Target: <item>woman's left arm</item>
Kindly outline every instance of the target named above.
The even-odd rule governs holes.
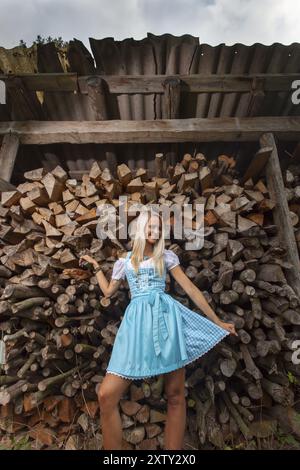
[[[179,264],[169,270],[172,275],[176,281],[184,290],[194,303],[200,308],[203,313],[215,323],[219,326],[225,329],[234,335],[238,336],[235,329],[234,325],[230,323],[222,322],[215,313],[210,306],[202,293],[198,288],[186,275]]]

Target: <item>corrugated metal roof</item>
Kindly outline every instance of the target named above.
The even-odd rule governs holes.
[[[89,38],[93,57],[81,41],[74,39],[66,49],[57,50],[53,43],[25,48],[19,47],[11,49],[0,48],[0,71],[4,73],[39,72],[75,72],[80,75],[95,74],[136,75],[211,74],[300,73],[300,43],[285,45],[275,43],[269,46],[258,43],[249,46],[238,43],[231,46],[221,44],[214,46],[199,43],[199,38],[188,35],[178,37],[168,34],[158,36],[148,33],[147,38],[140,40],[128,39],[117,41],[112,38],[97,39]],[[254,148],[241,144],[216,143],[193,145],[113,145],[108,146],[94,145],[61,145],[41,149],[26,148],[22,149],[22,159],[17,162],[15,175],[26,166],[32,165],[32,155],[49,168],[53,166],[55,159],[73,171],[83,171],[89,168],[94,159],[100,160],[103,166],[114,168],[117,162],[127,162],[131,168],[142,166],[153,170],[153,155],[159,151],[176,150],[179,158],[186,151],[201,151],[210,158],[225,152],[232,154]],[[179,118],[210,117],[300,115],[300,106],[292,104],[288,93],[268,92],[263,97],[259,94],[241,93],[181,93]],[[7,114],[14,120],[38,119],[47,120],[92,120],[96,118],[87,95],[70,92],[45,92],[41,103],[36,93],[27,91],[19,80],[16,90],[9,95],[7,108],[0,109],[0,120],[7,120]],[[163,119],[162,94],[139,94],[127,95],[123,94],[107,96],[107,119]]]

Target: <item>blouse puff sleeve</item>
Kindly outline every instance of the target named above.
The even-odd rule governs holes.
[[[119,280],[121,279],[125,279],[125,258],[120,258],[114,263],[113,268],[111,279]]]
[[[180,261],[178,256],[171,250],[165,250],[165,260],[166,268],[169,270],[176,266],[180,264]]]

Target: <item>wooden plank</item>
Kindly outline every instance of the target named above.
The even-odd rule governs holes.
[[[230,93],[234,92],[243,93],[247,93],[260,91],[269,92],[291,91],[292,82],[299,79],[299,74],[294,73],[288,74],[245,74],[241,75],[221,74],[197,74],[187,75],[175,74],[168,78],[179,79],[180,81],[181,92],[198,93]],[[109,93],[126,94],[141,93],[145,94],[152,93],[164,94],[164,88],[163,83],[166,79],[166,75],[102,75],[101,78],[106,81]],[[79,77],[78,82],[79,88],[81,93],[86,93],[86,77]]]
[[[189,142],[230,141],[251,141],[258,140],[263,133],[272,132],[283,140],[298,140],[300,133],[300,116],[285,116],[279,117],[219,118],[204,118],[182,119],[132,121],[122,120],[90,121],[20,121],[0,122],[0,136],[11,132],[20,136],[20,144],[29,144],[40,145],[58,143],[72,143],[76,144],[93,143],[124,143]]]
[[[278,229],[278,235],[283,247],[286,248],[287,252],[286,256],[287,260],[292,266],[290,270],[286,270],[286,275],[288,283],[292,286],[296,294],[300,297],[300,263],[297,245],[293,228],[289,212],[289,208],[285,192],[283,179],[275,139],[273,133],[267,133],[261,136],[260,141],[261,147],[272,147],[273,149],[270,157],[266,166],[266,177],[268,190],[271,198],[276,204],[275,208],[273,210],[274,221]]]
[[[255,183],[257,179],[265,166],[271,155],[273,150],[273,147],[265,147],[259,149],[254,156],[251,161],[250,164],[241,180],[243,184],[249,179],[252,178]]]
[[[14,166],[19,146],[19,136],[14,134],[9,133],[9,134],[4,135],[1,146],[0,151],[0,177],[6,181],[10,181]]]
[[[35,91],[68,91],[72,92],[78,90],[78,80],[77,73],[38,73],[34,74],[24,73],[18,74],[0,74],[0,80],[3,80],[7,82],[14,80],[16,78],[21,78],[24,85],[28,90]]]
[[[91,77],[98,77],[107,83],[107,91],[111,93],[124,94],[141,93],[145,94],[152,93],[164,93],[163,81],[166,79],[166,75],[96,75],[82,76],[78,77],[76,73],[47,73],[29,74],[24,73],[22,74],[0,74],[0,80],[7,81],[19,76],[28,90],[37,91],[79,91],[84,94],[88,94],[87,79]],[[180,79],[181,85],[181,92],[200,93],[204,92],[211,93],[230,93],[234,92],[245,93],[254,92],[258,90],[269,92],[291,91],[291,85],[293,81],[299,79],[299,73],[283,73],[281,74],[242,74],[238,75],[224,74],[198,74],[186,75],[176,74],[171,77]]]

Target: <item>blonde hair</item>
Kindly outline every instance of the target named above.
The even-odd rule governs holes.
[[[163,275],[164,265],[164,257],[163,257],[165,246],[164,227],[164,223],[161,214],[157,212],[150,207],[144,207],[136,220],[134,239],[131,258],[132,265],[136,273],[138,272],[140,262],[142,262],[144,258],[144,251],[146,243],[146,226],[148,221],[150,220],[151,216],[158,216],[161,226],[161,233],[160,237],[156,242],[153,249],[153,255],[152,257],[155,269],[161,277]]]

